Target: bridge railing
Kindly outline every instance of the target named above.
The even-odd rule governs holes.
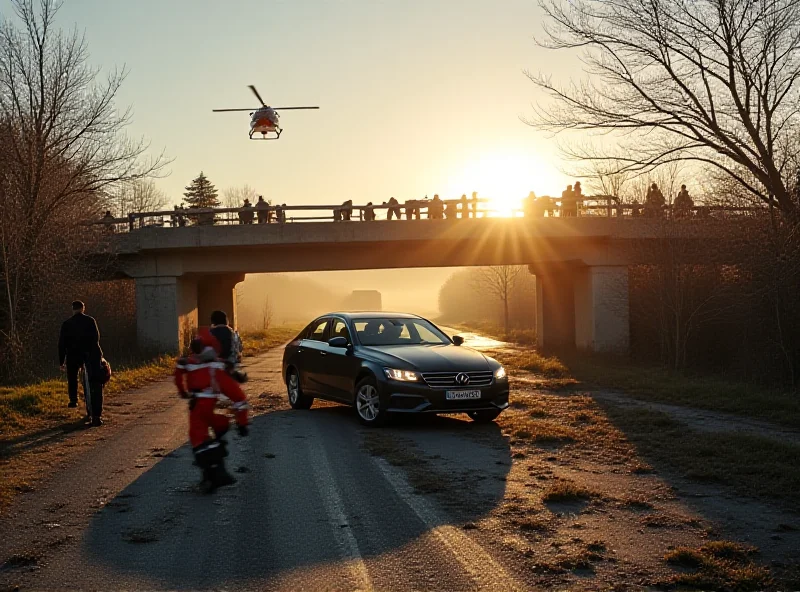
[[[111,232],[131,232],[140,228],[254,224],[278,224],[329,221],[336,222],[396,219],[401,220],[432,218],[456,219],[500,217],[528,217],[539,218],[562,217],[619,217],[634,218],[640,216],[686,218],[724,217],[765,214],[768,210],[763,207],[742,207],[701,205],[686,209],[677,209],[669,204],[655,211],[642,204],[620,203],[611,196],[587,196],[574,208],[562,204],[560,198],[545,197],[550,203],[529,204],[527,208],[498,209],[492,199],[468,200],[466,204],[461,200],[442,200],[441,212],[431,211],[432,200],[420,200],[396,204],[358,205],[302,205],[270,206],[266,209],[250,208],[182,208],[151,212],[136,212],[120,218],[111,216],[104,217],[93,224],[103,225]]]

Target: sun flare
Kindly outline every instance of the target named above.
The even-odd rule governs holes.
[[[523,200],[532,190],[538,195],[552,193],[560,186],[560,178],[557,171],[545,160],[538,160],[526,154],[516,153],[491,153],[470,162],[458,173],[451,177],[446,198],[456,198],[463,194],[470,196],[473,191],[477,192],[479,197],[487,198],[491,200],[488,206],[492,211],[490,215],[507,217],[520,212]]]

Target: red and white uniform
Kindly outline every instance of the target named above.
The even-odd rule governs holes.
[[[219,398],[224,396],[232,402],[237,424],[245,427],[248,422],[246,396],[238,382],[227,373],[223,362],[219,360],[213,347],[208,345],[201,354],[193,354],[186,358],[179,359],[174,373],[175,383],[181,396],[185,398],[194,398],[190,406],[189,431],[190,440],[193,448],[200,446],[209,439],[209,429],[210,427],[218,438],[229,429],[229,420],[227,416],[214,412]]]

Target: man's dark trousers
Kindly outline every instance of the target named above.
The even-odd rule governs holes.
[[[78,359],[74,359],[68,356],[66,360],[66,367],[68,387],[68,394],[70,403],[77,403],[78,399],[78,376],[81,366],[83,365],[83,361]]]
[[[84,398],[88,394],[86,401],[87,415],[98,418],[102,416],[103,398],[103,384],[96,377],[100,371],[99,364],[94,364],[86,362],[85,367],[86,375],[83,382]],[[84,361],[80,359],[76,360],[68,357],[66,362],[67,370],[68,394],[70,402],[77,403],[78,397],[78,377],[80,369],[84,366]],[[94,366],[98,367],[92,371]]]

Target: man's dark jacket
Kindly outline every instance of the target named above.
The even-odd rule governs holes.
[[[89,363],[99,365],[103,354],[99,344],[99,332],[95,318],[78,312],[62,323],[59,339],[59,363],[63,364],[69,361],[75,363]]]

